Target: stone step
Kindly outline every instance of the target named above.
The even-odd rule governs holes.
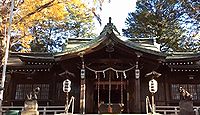
[[[62,114],[53,114],[56,115],[92,115],[90,114],[74,114],[70,113],[66,114],[64,113],[60,113]],[[91,114],[94,115],[125,115],[123,114]],[[124,114],[127,115],[148,115],[146,114]]]

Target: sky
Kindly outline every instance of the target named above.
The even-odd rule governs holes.
[[[109,22],[109,17],[113,18],[112,19],[112,23],[117,27],[117,29],[121,34],[122,36],[122,28],[125,28],[125,21],[127,17],[129,12],[133,12],[135,10],[136,2],[138,0],[111,0],[111,1],[109,4],[108,1],[104,1],[102,9],[103,10],[99,12],[99,13],[101,17],[102,23],[101,27],[97,20],[95,21],[96,29],[95,33],[99,34],[102,30],[105,25]]]

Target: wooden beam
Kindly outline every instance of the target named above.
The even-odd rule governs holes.
[[[117,59],[105,58],[103,59],[89,59],[87,60],[87,64],[90,64],[88,65],[93,64],[128,64],[135,63],[133,61],[135,60],[127,58],[122,59],[124,58],[120,59]]]

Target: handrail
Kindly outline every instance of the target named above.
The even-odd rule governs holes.
[[[73,115],[74,111],[74,99],[76,99],[72,96],[68,105],[67,109],[71,108],[69,107],[72,106],[72,110],[71,111]],[[72,105],[71,106],[71,104],[72,104]]]
[[[39,113],[43,115],[47,115],[51,113],[52,114],[56,114],[63,113],[65,109],[65,106],[39,106],[38,109]],[[178,106],[156,106],[156,112],[160,113],[164,115],[172,114],[177,115],[178,115],[178,114],[180,111],[180,107]],[[2,106],[2,112],[5,113],[7,112],[5,111],[12,110],[17,110],[21,112],[22,111],[24,107],[22,106]],[[199,115],[198,109],[199,110],[200,110],[200,106],[194,106],[193,109],[195,113],[195,115]]]
[[[65,106],[39,106],[38,109],[39,113],[43,115],[47,115],[51,113],[52,114],[64,113],[65,109]],[[24,106],[2,106],[2,113],[5,113],[10,110],[15,110],[21,112],[24,108]]]
[[[147,115],[149,112],[148,108],[150,108],[151,112],[153,111],[150,101],[148,96],[146,96],[146,111]]]
[[[178,114],[180,111],[180,107],[178,106],[156,106],[156,112],[161,113],[164,115],[171,114],[178,115]],[[195,113],[195,115],[199,115],[200,106],[194,106],[193,109]]]

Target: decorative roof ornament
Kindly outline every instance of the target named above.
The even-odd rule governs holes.
[[[111,17],[109,17],[109,23],[106,23],[108,24],[104,26],[106,27],[104,27],[102,32],[99,34],[107,33],[111,34],[113,31],[114,29],[115,33],[116,31],[119,36],[120,34],[116,27],[111,21]]]
[[[106,52],[111,52],[109,53],[114,52],[115,48],[114,50],[114,44],[111,40],[110,43],[109,42],[106,46]]]

